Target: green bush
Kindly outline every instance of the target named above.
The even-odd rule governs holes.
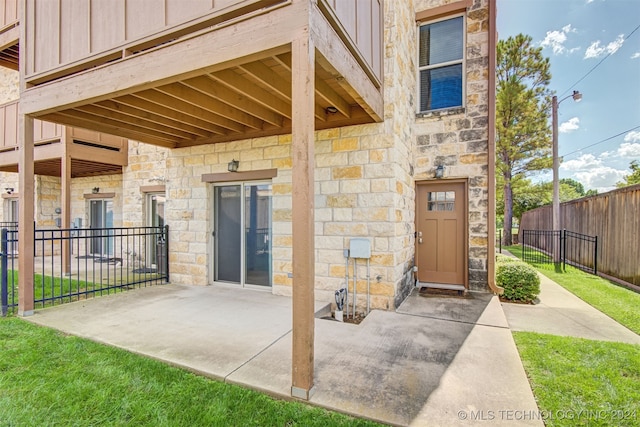
[[[496,266],[496,281],[498,285],[504,289],[503,297],[509,300],[521,302],[530,302],[534,300],[540,292],[540,280],[536,270],[528,264],[519,261],[517,262],[499,262]]]
[[[502,263],[506,263],[523,262],[518,258],[501,254],[496,254],[496,261],[498,264]]]

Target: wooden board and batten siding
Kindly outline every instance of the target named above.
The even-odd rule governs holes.
[[[99,64],[125,56],[128,50],[134,51],[141,50],[163,43],[176,36],[194,31],[248,14],[270,5],[282,2],[282,0],[158,0],[155,7],[149,7],[149,2],[133,1],[128,2],[92,0],[79,2],[70,0],[50,1],[25,0],[27,17],[25,61],[25,75],[28,82],[35,83],[57,77],[56,70],[77,71],[87,68],[89,64]]]
[[[598,271],[605,274],[636,286],[640,286],[640,184],[615,190],[595,196],[580,199],[560,204],[562,228],[570,231],[598,237]],[[545,206],[524,213],[520,225],[520,230],[544,230],[550,228],[552,213],[552,206]]]
[[[322,7],[326,5],[335,14],[335,18],[325,11],[325,15],[336,29],[338,34],[349,39],[344,41],[347,46],[357,48],[359,55],[355,55],[356,58],[362,58],[365,63],[361,63],[378,81],[382,80],[382,59],[381,32],[383,28],[381,21],[383,12],[381,0],[321,0],[317,3]]]
[[[14,101],[0,106],[0,137],[3,137],[0,141],[0,151],[9,150],[13,149],[17,150],[19,145],[18,140],[18,101]],[[36,119],[34,122],[34,142],[37,144],[45,141],[57,139],[61,137],[64,126]]]
[[[19,11],[18,4],[18,0],[2,0],[0,3],[0,32],[4,31],[6,27],[13,26],[18,23],[18,15]]]

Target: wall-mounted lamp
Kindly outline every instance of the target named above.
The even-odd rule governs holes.
[[[435,170],[435,179],[436,177],[438,179],[443,178],[444,172],[444,166],[442,165],[438,165]]]
[[[6,187],[8,188],[5,188],[6,193],[10,195],[13,194],[14,190],[14,188],[10,187]]]
[[[100,191],[99,187],[96,187],[92,188],[92,193],[95,194],[99,193],[99,189]]]
[[[239,161],[234,159],[228,163],[228,171],[231,172],[237,172],[238,170],[239,165]]]
[[[328,114],[334,114],[338,112],[338,109],[334,106],[328,106],[327,108],[326,106],[325,112]]]

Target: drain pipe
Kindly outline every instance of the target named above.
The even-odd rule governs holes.
[[[357,300],[357,258],[354,258],[354,270],[353,301],[353,313],[352,318],[355,319]]]
[[[349,299],[349,256],[350,252],[349,249],[344,249],[343,254],[345,258],[345,290],[346,294],[345,299],[344,309],[346,312],[347,320],[349,317],[348,301]]]
[[[367,303],[366,314],[368,315],[370,312],[370,260],[371,259],[367,258]]]

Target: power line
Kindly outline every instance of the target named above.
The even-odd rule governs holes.
[[[616,52],[610,52],[604,57],[582,77],[561,94],[557,97],[561,97],[572,89],[589,75],[598,67],[609,57]],[[624,42],[626,42],[640,27],[640,25],[639,25],[625,37]]]
[[[620,136],[624,134],[640,128],[640,125],[639,125],[632,128],[602,140],[597,142],[581,148],[566,154],[559,156],[564,158],[582,151],[586,149],[590,148],[605,142]]]

